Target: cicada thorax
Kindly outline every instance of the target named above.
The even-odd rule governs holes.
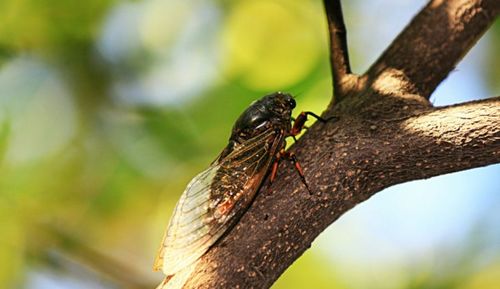
[[[291,111],[295,106],[295,102],[289,94],[276,93],[264,97],[247,108],[238,119],[233,127],[229,143],[216,161],[220,166],[212,184],[211,193],[212,205],[215,209],[213,216],[220,216],[224,218],[228,213],[237,214],[240,208],[246,208],[253,197],[278,152],[285,144],[284,140],[291,130]]]

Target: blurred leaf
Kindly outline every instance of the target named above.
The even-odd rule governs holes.
[[[15,52],[7,47],[3,45],[0,45],[0,69],[4,63],[15,55]]]
[[[92,202],[92,207],[100,216],[113,214],[123,206],[123,202],[127,199],[127,194],[132,193],[136,184],[140,181],[140,174],[135,170],[123,163],[117,163],[115,168],[112,172],[106,179],[101,191]]]
[[[160,146],[174,158],[178,160],[189,160],[197,156],[193,152],[200,151],[200,140],[198,137],[190,127],[189,118],[173,110],[169,111],[157,109],[142,109],[140,112],[144,117],[143,129],[154,139],[159,142]]]
[[[40,2],[35,0],[20,0],[18,1],[4,1],[0,2],[0,44],[17,50],[24,49],[48,52],[68,41],[68,39],[89,39],[93,38],[100,24],[100,18],[114,0],[65,1],[66,0],[49,0]]]
[[[500,283],[500,260],[496,260],[496,262],[492,262],[492,264],[483,268],[475,274],[471,276],[472,277],[459,288],[463,289],[480,289],[497,288]]]
[[[21,276],[24,263],[23,257],[23,229],[22,225],[15,216],[15,210],[12,210],[12,203],[6,202],[6,199],[0,199],[0,278],[0,288],[11,288],[18,282]]]
[[[306,251],[297,261],[296,260],[275,283],[272,287],[274,289],[293,289],[310,288],[321,289],[348,288],[341,285],[336,278],[334,269],[330,263],[319,256],[314,255],[310,251]]]
[[[10,128],[10,123],[8,119],[3,119],[5,120],[0,119],[0,167],[1,165],[6,151],[11,127]]]
[[[491,39],[488,49],[489,54],[487,56],[487,60],[483,63],[486,74],[485,76],[492,92],[494,93],[500,91],[500,59],[499,55],[500,47],[500,22],[496,20],[488,32]],[[495,96],[499,94],[497,93]]]
[[[277,90],[291,85],[306,77],[312,70],[319,58],[320,54],[324,53],[323,38],[324,26],[323,19],[316,17],[322,7],[310,1],[260,1],[238,1],[229,9],[230,13],[226,22],[223,38],[227,51],[228,74],[232,76],[241,77],[242,81],[251,88],[265,90]]]

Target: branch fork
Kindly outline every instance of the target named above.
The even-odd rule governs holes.
[[[500,0],[431,0],[403,31],[367,72],[359,77],[351,72],[347,48],[346,31],[339,0],[324,0],[330,39],[330,58],[335,98],[324,114],[339,116],[339,121],[312,126],[291,149],[300,159],[310,185],[318,190],[318,198],[309,195],[290,166],[281,172],[273,184],[266,181],[252,205],[237,225],[199,260],[183,288],[268,288],[311,244],[318,234],[348,210],[383,189],[395,184],[500,162],[500,97],[434,109],[427,100],[432,92],[494,21],[500,12]]]

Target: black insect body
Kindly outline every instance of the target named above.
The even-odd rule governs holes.
[[[163,271],[168,278],[196,261],[230,228],[235,224],[248,207],[268,172],[271,170],[271,181],[275,177],[279,159],[285,157],[291,159],[298,171],[303,181],[306,185],[302,170],[294,155],[284,151],[286,137],[297,135],[301,130],[309,114],[322,121],[326,121],[311,112],[301,113],[292,126],[291,113],[296,104],[291,95],[278,92],[266,96],[252,103],[237,120],[233,128],[229,143],[209,168],[197,175],[188,185],[177,204],[168,226],[154,264],[154,269]]]

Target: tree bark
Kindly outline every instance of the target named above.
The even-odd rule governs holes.
[[[442,0],[433,0],[417,15],[374,64],[367,73],[372,80],[390,72],[398,72],[398,75],[404,74],[402,81],[404,92],[418,94],[428,98],[439,84],[477,41],[492,23],[500,11],[500,0],[454,0],[450,1]]]
[[[436,0],[430,2],[411,22],[369,70],[366,74],[355,78],[350,89],[341,92],[340,102],[332,101],[323,116],[337,116],[339,121],[313,125],[291,149],[297,154],[313,194],[309,194],[290,164],[282,163],[276,180],[273,184],[265,183],[251,206],[237,225],[202,257],[183,288],[267,288],[310,246],[312,241],[328,226],[344,213],[381,190],[392,185],[500,162],[500,97],[445,107],[435,108],[427,101],[431,93],[493,22],[500,10],[498,0]],[[332,54],[343,50],[332,46]]]
[[[340,0],[325,0],[324,3],[325,11],[327,18],[330,43],[330,62],[332,74],[333,91],[337,98],[340,98],[347,94],[357,79],[351,72],[348,54],[346,30],[343,18],[343,15]]]

